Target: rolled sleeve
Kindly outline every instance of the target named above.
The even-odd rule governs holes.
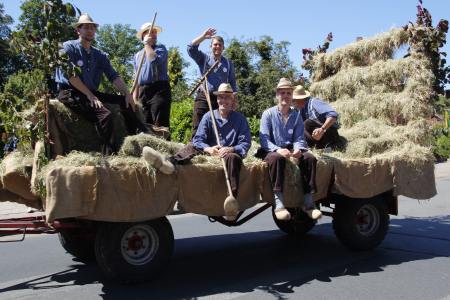
[[[294,131],[294,135],[293,140],[294,140],[293,147],[294,150],[301,150],[299,149],[307,150],[308,148],[307,142],[305,141],[304,134],[304,128],[303,121],[299,113],[299,119],[297,123]]]
[[[206,58],[206,54],[199,50],[199,45],[195,45],[189,44],[187,47],[187,51],[189,56],[195,61],[200,68],[203,66]],[[202,72],[204,71],[202,70],[201,70]]]

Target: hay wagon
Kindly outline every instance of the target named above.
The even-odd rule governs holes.
[[[167,216],[176,213],[197,213],[228,226],[240,226],[264,210],[272,207],[273,198],[266,164],[250,155],[245,160],[241,174],[238,200],[241,212],[236,222],[223,219],[223,201],[227,195],[223,172],[218,161],[198,155],[190,165],[179,167],[176,173],[167,176],[151,168],[140,158],[143,146],[151,146],[168,155],[174,154],[181,146],[149,135],[130,136],[126,138],[118,156],[104,157],[70,150],[88,151],[98,149],[98,144],[87,145],[84,141],[95,141],[95,129],[71,114],[55,100],[51,105],[51,134],[53,138],[52,151],[57,157],[44,167],[39,164],[43,146],[36,145],[34,157],[14,152],[3,160],[0,169],[1,174],[0,201],[11,201],[44,208],[46,214],[38,217],[0,222],[1,233],[58,233],[62,246],[71,254],[84,260],[95,257],[101,269],[108,278],[129,282],[149,280],[162,269],[171,257],[174,241],[172,229]],[[341,134],[349,141],[344,151],[328,153],[315,151],[318,161],[316,181],[319,190],[313,198],[325,215],[333,217],[333,227],[339,240],[352,250],[371,250],[382,242],[388,230],[389,215],[398,213],[397,196],[402,195],[416,199],[428,199],[436,194],[434,175],[434,159],[430,146],[431,129],[425,120],[430,116],[433,78],[428,59],[414,52],[407,58],[392,59],[395,49],[408,42],[407,30],[394,29],[377,37],[354,43],[328,54],[320,54],[314,58],[312,93],[330,101],[341,114]],[[298,180],[299,170],[293,163],[288,163],[285,176],[284,198],[293,218],[289,221],[275,221],[276,225],[287,234],[298,236],[306,234],[316,224],[299,209],[303,203],[303,189]]]

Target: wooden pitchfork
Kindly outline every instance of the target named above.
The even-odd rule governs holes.
[[[221,158],[222,165],[224,170],[226,182],[227,186],[228,194],[224,202],[224,209],[226,216],[230,216],[234,217],[238,213],[239,209],[237,199],[233,196],[232,192],[230,179],[228,175],[226,163],[224,158]],[[218,132],[216,121],[213,111],[209,91],[208,84],[205,79],[201,87],[205,94],[210,113],[217,144],[219,147],[221,146],[219,133]]]

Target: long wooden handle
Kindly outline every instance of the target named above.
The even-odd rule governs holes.
[[[133,83],[132,88],[130,93],[133,94],[137,86],[143,63],[145,55],[145,50],[144,48],[143,54],[140,59]],[[154,26],[157,14],[156,12],[155,12],[151,26],[146,36],[150,36]]]
[[[217,145],[221,146],[219,133],[218,132],[216,121],[213,111],[209,92],[208,84],[205,80],[202,86],[207,102],[211,116],[211,119],[213,124],[213,128],[216,138]],[[221,160],[223,167],[225,175],[228,192],[229,196],[233,196],[232,195],[231,183],[228,175],[226,163],[224,158],[221,158]]]
[[[188,96],[190,97],[198,88],[205,80],[207,77],[211,72],[219,63],[221,61],[217,60],[204,74],[196,83],[194,87],[190,92]]]

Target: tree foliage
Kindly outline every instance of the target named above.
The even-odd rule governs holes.
[[[3,3],[0,3],[0,90],[6,81],[6,78],[12,73],[11,68],[11,60],[12,54],[9,47],[9,41],[11,33],[11,30],[9,26],[13,23],[13,19],[8,15],[4,13],[4,7]]]
[[[135,36],[136,30],[132,29],[129,24],[124,25],[120,24],[108,25],[100,26],[97,32],[96,39],[96,46],[103,51],[107,53],[113,67],[130,87],[132,83],[134,70],[133,67],[133,60],[134,54],[138,52],[141,48],[141,44]],[[101,85],[99,89],[104,92],[112,93],[114,89],[107,79],[103,78]]]
[[[281,77],[287,77],[294,81],[298,78],[299,72],[293,65],[288,56],[287,48],[289,44],[287,41],[275,42],[271,37],[263,36],[260,40],[240,41],[236,39],[231,40],[226,50],[227,57],[232,61],[235,68],[236,78],[239,92],[238,97],[238,109],[248,117],[255,116],[259,118],[264,110],[274,105],[275,89],[277,83]]]

